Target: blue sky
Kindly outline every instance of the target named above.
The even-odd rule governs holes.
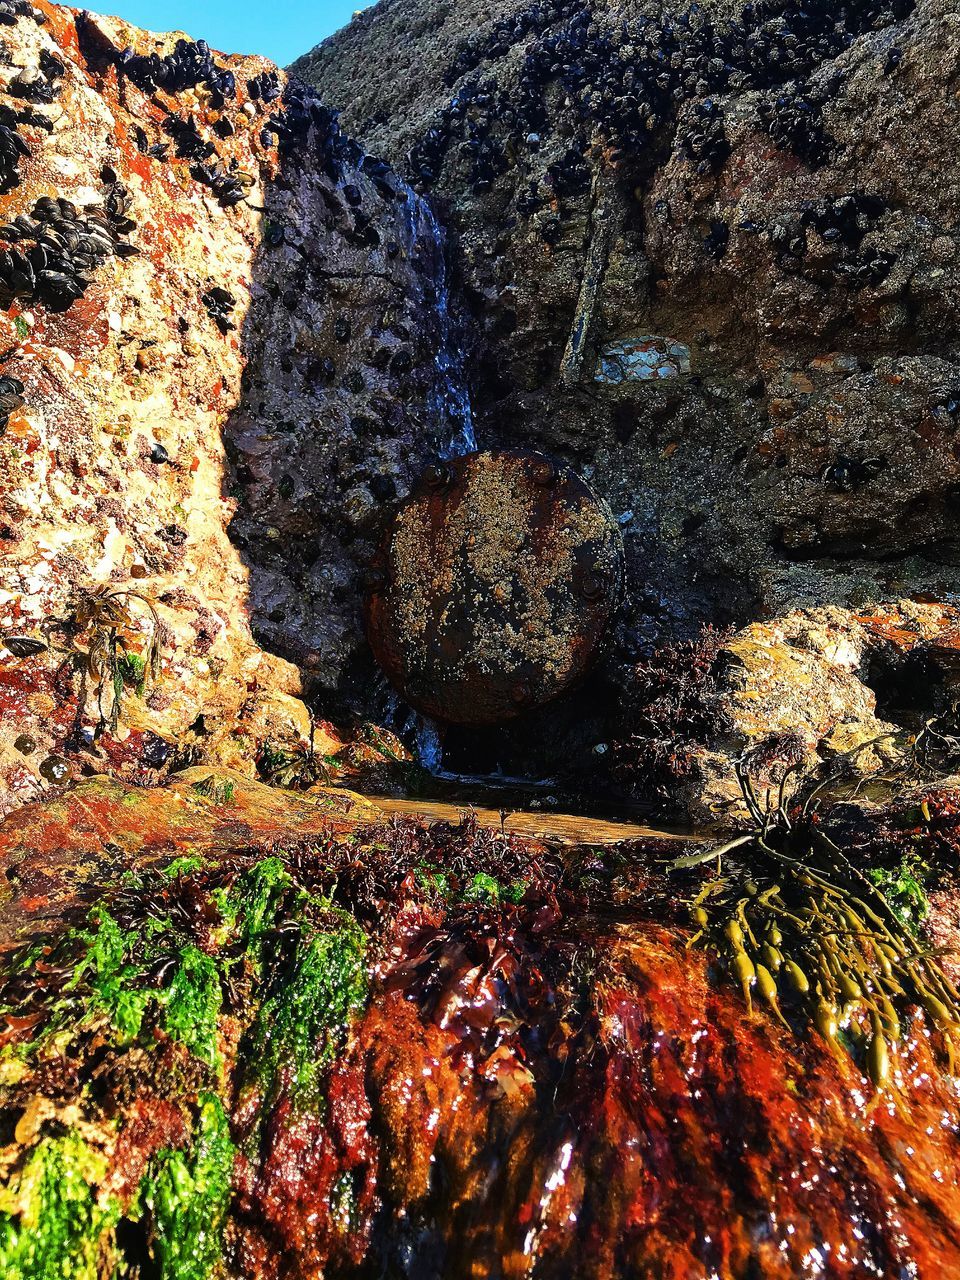
[[[98,12],[119,16],[128,21],[154,31],[183,30],[195,38],[205,38],[210,45],[225,52],[265,55],[283,67],[349,21],[354,11],[363,6],[364,0],[98,0],[88,1],[87,7]]]

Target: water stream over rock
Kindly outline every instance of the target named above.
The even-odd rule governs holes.
[[[352,815],[334,793],[300,799],[254,783],[191,769],[171,788],[139,791],[102,779],[11,818],[0,834],[18,909],[8,908],[0,1086],[9,1144],[0,1150],[8,1184],[0,1208],[0,1252],[12,1277],[127,1275],[140,1259],[168,1258],[164,1277],[229,1276],[244,1280],[313,1275],[447,1280],[462,1276],[677,1280],[699,1277],[941,1277],[960,1268],[960,1094],[946,1074],[940,1033],[915,1009],[893,1063],[890,1092],[878,1095],[850,1055],[832,1052],[785,1002],[789,1027],[746,1005],[701,951],[689,951],[684,916],[660,868],[677,846],[656,837],[566,849],[465,821],[454,825]],[[10,922],[45,950],[11,949]],[[76,1269],[76,1258],[112,1259],[105,1271]]]

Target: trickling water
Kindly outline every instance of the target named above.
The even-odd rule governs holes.
[[[420,199],[418,210],[421,221],[421,235],[431,247],[434,264],[435,312],[438,329],[438,346],[435,361],[438,378],[428,398],[431,414],[442,424],[440,458],[456,457],[475,451],[477,447],[470,401],[466,381],[461,343],[450,310],[449,274],[445,252],[445,236],[429,203]]]
[[[441,769],[443,753],[443,747],[438,725],[433,720],[421,715],[416,715],[415,745],[418,761],[422,767],[432,774],[437,775]]]
[[[383,723],[409,744],[412,740],[418,763],[433,776],[440,775],[442,763],[443,749],[439,726],[436,722],[418,713],[401,701],[395,691],[391,690],[385,696],[383,707]]]
[[[422,261],[435,295],[432,306],[437,332],[437,348],[434,360],[438,375],[427,397],[427,406],[431,420],[436,422],[440,441],[438,453],[443,460],[474,452],[477,448],[460,338],[450,308],[450,283],[445,251],[445,235],[429,203],[407,187],[407,200],[401,204],[407,242]],[[413,738],[418,761],[430,774],[439,775],[442,767],[443,747],[438,725],[433,721],[402,707],[395,694],[390,693],[386,709],[387,722],[400,735]]]

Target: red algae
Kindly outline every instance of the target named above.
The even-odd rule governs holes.
[[[222,1251],[227,1280],[292,1280],[357,1276],[577,1280],[748,1280],[802,1277],[940,1277],[960,1274],[960,1101],[940,1036],[917,1009],[898,1008],[904,1032],[892,1057],[890,1089],[877,1092],[848,1053],[834,1051],[813,1029],[800,1033],[747,1004],[708,951],[693,948],[650,844],[564,853],[472,823],[421,825],[405,820],[361,828],[336,819],[322,828],[315,805],[253,784],[238,787],[232,813],[179,786],[140,790],[98,781],[10,821],[4,829],[20,909],[33,898],[48,938],[57,912],[74,917],[104,876],[103,841],[112,843],[112,878],[125,866],[145,868],[144,888],[102,889],[123,928],[174,910],[175,929],[222,972],[220,1095],[235,1155]],[[215,891],[278,848],[281,830],[290,843],[262,882],[295,885],[262,936],[275,982],[301,929],[294,911],[301,892],[336,920],[354,920],[366,939],[369,988],[365,1003],[341,1022],[330,1054],[318,1053],[310,1090],[298,1091],[291,1061],[264,1078],[255,1059],[256,965],[239,950],[236,919]],[[8,1084],[4,1114],[14,1121],[39,1097],[66,1117],[74,1102],[111,1153],[103,1190],[127,1204],[164,1151],[190,1151],[195,1099],[212,1086],[211,1068],[156,1024],[140,1044],[108,1043],[96,1023],[68,1062],[51,1052],[28,1079]],[[38,1037],[36,1020],[7,1015],[3,1041],[7,1053]],[[25,992],[64,981],[53,956],[17,979]],[[953,814],[949,796],[928,797],[928,811],[943,825]],[[188,850],[200,868],[163,872],[165,859]],[[169,961],[149,969],[162,986]],[[153,1228],[138,1219],[142,1249]],[[16,1143],[0,1152],[5,1161],[18,1160]],[[895,809],[876,819],[895,826]]]
[[[930,1035],[919,1014],[896,1065],[907,1102],[879,1098],[851,1064],[842,1067],[818,1039],[805,1046],[761,1013],[749,1018],[740,1000],[713,982],[702,958],[685,950],[680,936],[649,921],[610,930],[585,921],[577,935],[604,958],[576,1028],[554,1010],[536,1030],[550,1033],[537,1053],[529,1028],[518,1028],[515,1002],[503,988],[491,1022],[508,1028],[493,1051],[464,1050],[464,1032],[439,1005],[373,992],[371,1011],[358,1031],[356,1053],[368,1046],[371,1093],[383,1143],[381,1185],[396,1207],[385,1240],[424,1232],[432,1245],[408,1275],[649,1277],[940,1276],[960,1271],[958,1139],[960,1108],[954,1083],[944,1079]],[[437,953],[430,973],[418,973],[423,990],[436,978],[455,985],[468,1006],[478,975],[452,971],[448,953]],[[522,1068],[505,1090],[489,1064],[499,1054]],[[519,961],[519,981],[537,964],[526,954]]]
[[[359,1063],[333,1067],[325,1082],[325,1106],[317,1112],[297,1107],[288,1092],[274,1104],[258,1138],[253,1158],[243,1154],[238,1158],[237,1204],[243,1218],[256,1224],[239,1228],[239,1256],[257,1256],[259,1243],[265,1236],[286,1257],[296,1257],[301,1274],[326,1274],[326,1267],[360,1263],[366,1253],[376,1201],[376,1144],[369,1127],[370,1108]],[[237,1131],[242,1153],[256,1130],[242,1124]],[[256,1267],[249,1274],[261,1275]]]

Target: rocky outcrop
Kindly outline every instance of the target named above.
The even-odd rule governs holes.
[[[146,790],[99,778],[10,817],[0,830],[7,922],[19,916],[25,946],[5,946],[0,1034],[0,1257],[7,1275],[42,1278],[159,1273],[177,1280],[270,1280],[278,1275],[527,1276],[605,1280],[628,1274],[790,1278],[815,1268],[827,1275],[953,1275],[960,1259],[956,1089],[943,1072],[950,1043],[931,1015],[897,997],[902,1023],[878,1094],[862,1025],[852,1016],[843,1048],[807,1023],[780,976],[785,1025],[756,991],[751,1011],[728,973],[686,940],[676,898],[652,860],[670,850],[655,842],[622,846],[607,860],[595,848],[558,851],[475,825],[359,825],[343,803],[332,809],[206,769],[173,785]],[[920,800],[927,818],[897,810],[879,821],[850,816],[852,843],[911,846],[956,860],[960,827],[956,792]]]
[[[0,199],[0,410],[0,798],[0,808],[83,774],[109,768],[148,781],[169,765],[206,757],[249,771],[264,743],[306,745],[311,732],[303,695],[344,686],[362,639],[359,611],[361,561],[374,544],[379,510],[461,426],[439,232],[427,207],[390,169],[345,136],[315,96],[262,59],[225,57],[177,35],[161,36],[42,2],[10,5],[3,18],[7,58],[1,71],[3,172]]]
[[[960,740],[956,739],[960,667],[960,616],[955,606],[904,602],[897,608],[859,612],[834,606],[794,611],[780,619],[750,623],[719,647],[712,670],[714,683],[706,703],[702,740],[690,745],[683,776],[675,779],[675,804],[696,821],[707,823],[742,812],[743,800],[732,761],[755,758],[765,785],[777,782],[786,764],[796,766],[787,795],[806,770],[837,782],[870,777],[875,787],[893,789],[907,782],[960,770]],[[771,754],[772,775],[763,760]],[[641,758],[646,748],[637,742]]]
[[[463,297],[475,323],[471,373],[480,445],[521,443],[563,456],[582,468],[622,521],[628,557],[628,598],[607,668],[612,689],[622,687],[631,658],[707,622],[747,627],[738,642],[760,687],[784,689],[805,730],[816,724],[824,757],[836,725],[852,717],[871,729],[871,658],[846,665],[840,682],[808,680],[810,663],[780,663],[778,632],[797,630],[791,611],[834,607],[828,627],[843,650],[863,654],[860,615],[912,615],[917,600],[950,602],[958,588],[956,518],[960,474],[957,256],[960,189],[952,98],[960,62],[960,25],[946,0],[796,4],[650,4],[611,0],[449,5],[384,0],[297,64],[358,134],[440,201],[457,243]],[[930,655],[937,689],[949,678],[953,659]],[[718,731],[712,746],[730,763],[729,744]],[[830,710],[841,684],[848,708]],[[755,707],[777,710],[761,692]]]

